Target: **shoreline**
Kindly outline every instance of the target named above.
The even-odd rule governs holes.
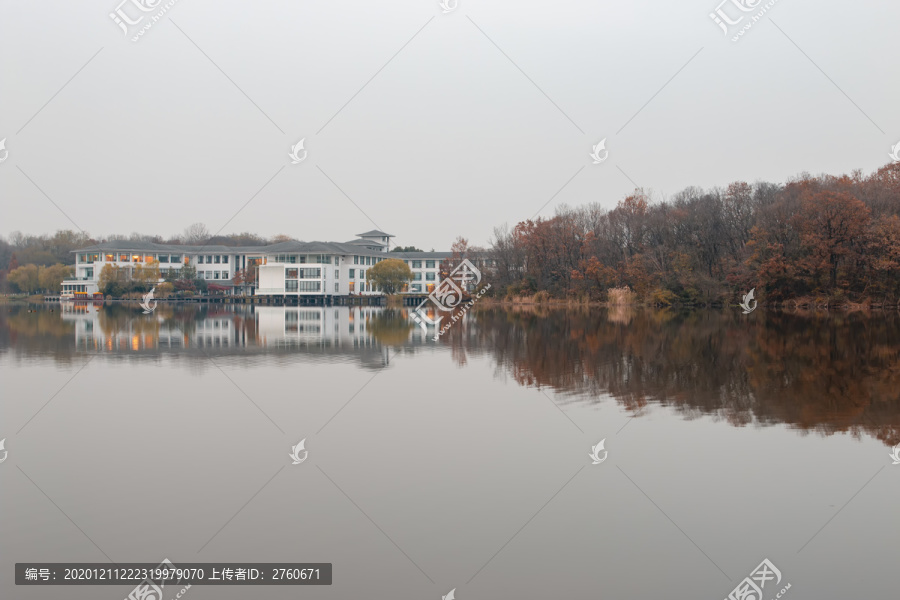
[[[584,301],[547,298],[536,301],[533,297],[519,297],[512,300],[482,297],[476,309],[536,307],[559,309],[603,308],[608,309],[676,309],[680,310],[727,309],[740,309],[740,304],[712,303],[679,303],[661,304],[641,302],[627,303],[612,303],[608,301]],[[836,312],[900,311],[900,302],[874,302],[830,304],[826,299],[800,298],[782,302],[760,303],[755,310],[794,310]],[[73,300],[63,301],[57,298],[38,295],[2,295],[0,299],[0,305],[56,304],[121,303],[141,303],[139,298],[116,298]],[[157,302],[167,304],[222,304],[283,305],[268,301],[267,297],[235,296],[196,296],[192,298],[156,298]],[[382,302],[363,303],[388,308],[405,308],[393,297]],[[358,304],[354,303],[332,306],[353,306]],[[308,306],[320,306],[320,304],[311,304]]]
[[[490,298],[484,298],[480,304],[482,309],[492,307],[508,308],[521,307],[574,308],[598,308],[687,309],[695,310],[704,309],[740,309],[739,303],[676,303],[664,304],[640,302],[622,304],[605,301],[583,301],[556,299],[536,300],[530,297],[521,297],[513,300]],[[868,302],[862,303],[846,302],[838,304],[830,304],[824,299],[799,298],[782,302],[760,303],[755,310],[817,310],[846,312],[900,310],[900,302]]]

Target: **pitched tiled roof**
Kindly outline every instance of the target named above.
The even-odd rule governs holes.
[[[386,247],[386,245],[377,241],[358,239],[356,240],[351,240],[344,243],[349,244],[362,246],[381,247]]]
[[[186,245],[164,244],[142,241],[114,240],[77,249],[72,251],[77,253],[114,251],[119,252],[165,252],[185,254],[197,254],[201,253],[218,254],[252,254],[295,253],[368,254],[379,255],[384,253],[378,250],[367,250],[365,246],[384,246],[375,242],[367,242],[363,240],[357,240],[352,243],[324,242],[316,241],[309,242],[289,241],[261,246]]]
[[[426,252],[389,252],[385,254],[395,258],[406,259],[443,259],[450,258],[453,253],[451,252]]]

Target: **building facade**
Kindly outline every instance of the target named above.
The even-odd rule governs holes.
[[[106,265],[116,267],[119,275],[126,280],[140,278],[141,270],[151,264],[159,267],[162,282],[170,269],[177,275],[186,265],[195,268],[198,278],[221,287],[225,293],[240,295],[273,296],[325,296],[375,295],[382,293],[366,280],[366,271],[383,260],[394,258],[402,260],[410,266],[414,277],[404,292],[411,294],[430,293],[440,280],[440,266],[453,255],[449,252],[389,252],[392,235],[374,229],[346,242],[311,242],[289,241],[265,246],[231,247],[216,245],[192,246],[158,244],[150,242],[116,240],[95,245],[75,251],[75,276],[63,282],[63,294],[91,295],[99,292],[101,272]]]

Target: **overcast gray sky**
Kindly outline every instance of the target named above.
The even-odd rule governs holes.
[[[135,43],[109,17],[121,0],[0,0],[0,134],[10,155],[0,166],[0,232],[48,233],[75,225],[95,236],[136,232],[171,235],[200,220],[214,232],[286,233],[303,240],[346,240],[376,226],[396,235],[398,243],[445,250],[458,234],[485,244],[494,226],[552,214],[557,205],[598,201],[611,208],[638,184],[660,200],[688,186],[722,186],[736,180],[782,181],[801,172],[869,172],[889,162],[888,152],[900,139],[899,1],[780,0],[735,44],[709,17],[720,0],[544,1],[527,0],[459,1],[455,10],[443,14],[438,0],[261,1],[179,0]],[[608,160],[595,166],[589,155],[592,146],[607,137]],[[132,18],[146,14],[131,35],[164,5],[143,13],[129,0],[120,8]],[[287,154],[304,137],[307,159],[294,166]],[[730,0],[721,9],[732,18],[757,12],[742,13]]]

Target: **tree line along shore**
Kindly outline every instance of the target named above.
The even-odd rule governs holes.
[[[783,184],[735,182],[722,189],[688,188],[668,199],[655,201],[639,189],[608,210],[598,202],[558,207],[553,216],[496,227],[486,246],[473,246],[460,236],[452,246],[454,259],[477,256],[479,264],[486,264],[484,278],[492,287],[485,301],[515,304],[561,304],[734,305],[752,289],[760,305],[825,307],[894,308],[900,304],[900,163],[893,163],[865,176],[860,172],[839,176],[802,174]],[[58,291],[60,281],[71,274],[72,251],[98,241],[83,232],[60,231],[53,235],[24,235],[18,232],[0,241],[0,293],[27,294]],[[167,280],[162,293],[202,293],[207,291],[205,281],[192,279],[190,269],[176,280],[152,265],[124,282],[113,273],[105,281],[106,295],[121,297],[145,291],[159,279]],[[291,239],[287,234],[270,239],[251,233],[211,236],[203,224],[195,224],[173,238],[137,234],[104,238],[188,244],[261,245]]]

